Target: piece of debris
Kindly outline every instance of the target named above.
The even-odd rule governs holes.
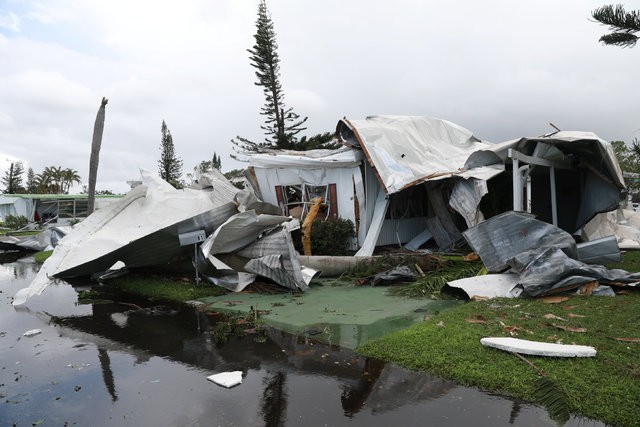
[[[482,324],[486,323],[486,319],[482,316],[481,315],[477,315],[470,318],[465,319],[466,322],[473,324]]]
[[[571,313],[568,313],[567,317],[572,318],[584,318],[587,316],[583,315]]]
[[[399,266],[395,268],[375,275],[371,281],[372,286],[382,285],[400,282],[412,281],[416,279],[416,274],[411,271],[408,266]]]
[[[43,332],[42,331],[41,329],[32,329],[27,331],[22,335],[26,337],[31,337],[39,334]]]
[[[545,314],[543,317],[547,319],[551,319],[565,321],[567,320],[563,318],[558,316],[551,313],[547,313],[549,314]]]
[[[518,282],[519,276],[515,274],[510,274],[489,274],[448,281],[447,284],[452,287],[461,289],[471,298],[483,298],[485,299],[499,297],[505,297],[510,298],[518,296],[520,292],[513,292]]]
[[[586,328],[579,327],[575,327],[560,325],[553,324],[552,326],[553,326],[559,329],[571,332],[582,333],[588,332]]]
[[[557,304],[568,300],[570,298],[563,296],[550,296],[546,297],[540,298],[540,301],[547,304]]]
[[[208,376],[207,379],[213,382],[218,385],[228,388],[230,388],[242,383],[242,371],[233,371],[229,372],[225,372]]]
[[[487,337],[481,339],[480,343],[485,346],[496,348],[501,350],[515,353],[541,356],[562,357],[596,357],[596,349],[590,346],[578,345],[571,345],[551,343],[540,342],[507,337]]]
[[[632,343],[640,343],[640,338],[625,338],[617,337],[612,339],[623,342]]]

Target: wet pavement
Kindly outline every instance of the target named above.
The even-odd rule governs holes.
[[[109,295],[109,300],[90,304],[77,304],[77,289],[89,289],[91,283],[69,285],[63,281],[28,301],[26,308],[16,310],[11,304],[13,293],[30,283],[38,269],[32,258],[28,257],[0,264],[0,426],[275,426],[408,425],[453,426],[555,426],[543,408],[468,388],[440,378],[411,372],[377,360],[360,357],[351,350],[314,341],[312,337],[291,335],[271,329],[265,334],[232,338],[224,344],[217,343],[213,331],[217,317],[208,316],[191,307],[172,307],[123,295]],[[208,375],[233,370],[243,371],[243,383],[229,390],[206,380]],[[595,426],[603,424],[573,417],[566,425]],[[24,332],[39,328],[42,333],[29,337],[23,336]]]

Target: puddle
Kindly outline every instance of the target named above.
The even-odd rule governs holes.
[[[270,328],[263,339],[256,339],[256,335],[233,337],[223,344],[217,344],[211,331],[212,317],[191,308],[165,306],[135,298],[111,295],[111,303],[77,304],[76,288],[62,282],[29,301],[27,309],[15,310],[11,304],[12,295],[30,282],[38,268],[29,257],[0,265],[0,418],[5,425],[180,426],[298,425],[313,426],[359,425],[375,426],[427,424],[431,425],[524,426],[555,425],[542,408],[461,386],[441,378],[411,372],[377,360],[360,357],[348,348],[321,342],[311,334],[294,335]],[[211,374],[236,370],[243,371],[243,383],[228,390],[205,379]],[[573,418],[565,425],[598,426],[602,424],[580,418]],[[21,334],[31,329],[41,329],[43,333],[27,338]]]

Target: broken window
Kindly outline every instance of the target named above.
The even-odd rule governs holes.
[[[290,185],[276,186],[276,194],[278,202],[286,216],[292,216],[299,219],[303,219],[309,211],[309,208],[313,205],[316,198],[321,198],[322,200],[317,218],[326,219],[330,217],[337,218],[337,201],[336,184],[322,185],[309,185],[304,183],[300,185]]]

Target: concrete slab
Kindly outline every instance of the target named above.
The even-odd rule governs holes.
[[[309,290],[302,294],[281,294],[271,295],[252,293],[235,293],[217,297],[204,298],[199,301],[206,303],[207,311],[248,314],[253,309],[260,311],[260,319],[272,326],[290,333],[309,336],[324,342],[352,349],[367,341],[422,321],[426,316],[461,303],[460,301],[447,301],[423,299],[413,299],[388,295],[388,287],[336,285],[334,281],[319,285],[314,282]]]

